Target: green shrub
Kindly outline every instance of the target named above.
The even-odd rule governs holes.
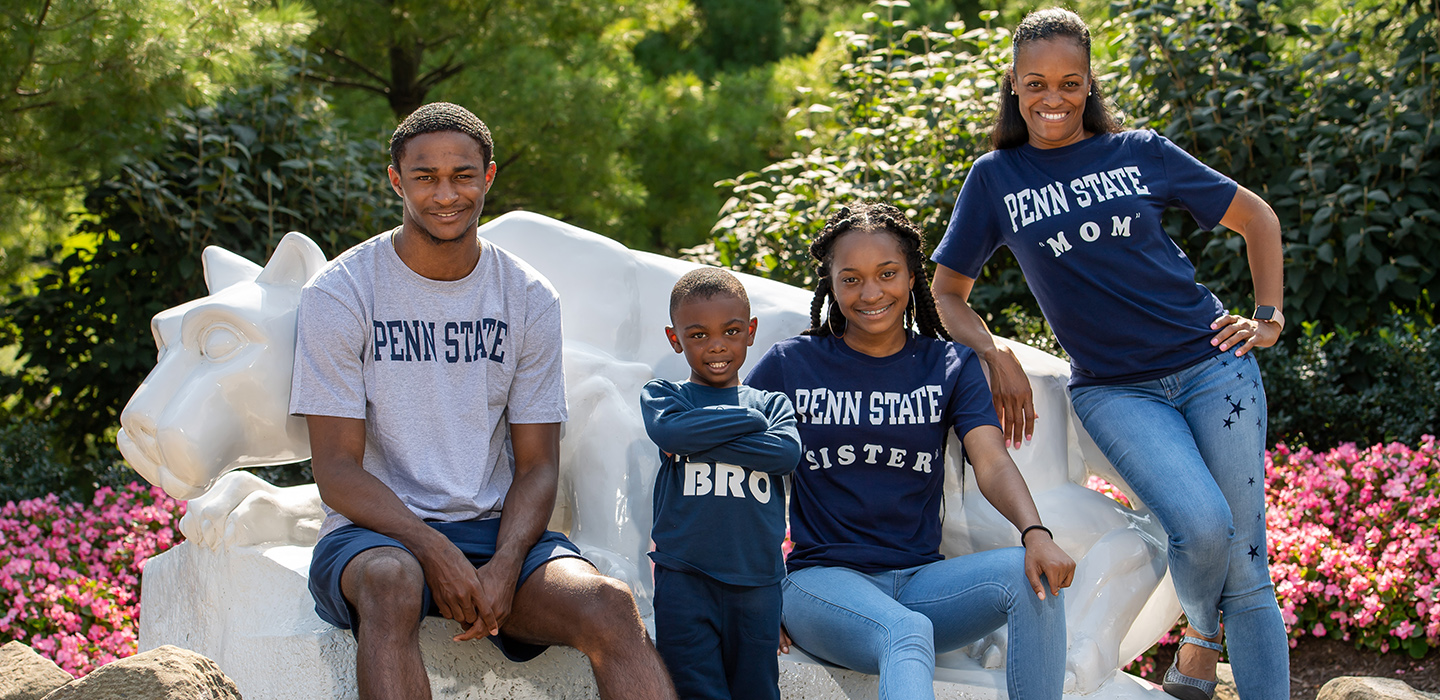
[[[57,449],[56,444],[63,444],[54,423],[18,419],[0,424],[0,503],[38,498],[54,493],[62,500],[73,501],[88,500],[98,488],[105,486],[117,487],[136,479],[137,475],[121,462],[119,454],[113,447],[101,454],[91,455],[83,450],[76,450],[74,455],[68,450]]]
[[[894,204],[934,236],[943,230],[964,175],[975,158],[982,154],[1006,56],[1004,30],[979,29],[968,32],[957,22],[944,32],[922,29],[901,33],[894,23],[874,17],[868,32],[840,32],[841,42],[851,48],[851,59],[838,69],[833,93],[797,109],[793,118],[801,136],[812,141],[814,149],[718,184],[733,193],[713,230],[711,243],[691,251],[699,258],[805,287],[812,282],[806,247],[836,204],[854,200],[883,200]]]
[[[1440,255],[1440,26],[1440,4],[1410,0],[1386,0],[1347,10],[1331,25],[1285,22],[1286,3],[1275,0],[1129,0],[1104,31],[1122,38],[1121,95],[1137,126],[1153,126],[1193,155],[1265,197],[1280,217],[1284,236],[1287,317],[1360,330],[1380,324],[1392,306],[1431,314],[1440,298],[1440,275],[1433,263]],[[1198,277],[1231,307],[1246,309],[1253,290],[1240,238],[1199,230],[1185,212],[1174,212],[1165,228],[1197,265]]]
[[[1393,315],[1380,325],[1363,333],[1332,325],[1327,328],[1318,323],[1306,323],[1294,348],[1279,346],[1259,351],[1269,407],[1269,444],[1308,445],[1311,449],[1326,450],[1346,442],[1367,445],[1394,442],[1417,445],[1423,435],[1440,435],[1440,327],[1411,316]]]

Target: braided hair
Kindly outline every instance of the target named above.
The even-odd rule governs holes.
[[[831,277],[834,244],[842,235],[854,231],[885,231],[894,236],[899,243],[912,279],[912,291],[915,304],[907,304],[904,319],[905,328],[916,328],[921,335],[938,339],[951,340],[942,323],[931,291],[923,253],[923,235],[920,229],[897,208],[889,204],[860,202],[844,206],[830,216],[820,234],[810,245],[809,252],[814,260],[817,283],[811,307],[811,327],[802,334],[822,337],[830,335],[843,336],[848,324],[834,295]],[[826,313],[822,320],[822,308]]]

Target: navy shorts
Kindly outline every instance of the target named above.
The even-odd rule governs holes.
[[[309,588],[316,603],[315,609],[320,618],[342,629],[351,629],[357,616],[355,609],[343,596],[341,585],[343,571],[352,559],[366,550],[379,547],[395,547],[409,552],[408,548],[394,538],[351,524],[339,528],[320,539],[313,552],[309,575]],[[476,567],[486,564],[495,554],[500,518],[482,520],[426,523],[458,547]],[[522,565],[516,586],[517,590],[542,565],[552,560],[570,557],[584,559],[578,548],[564,534],[546,530],[530,550]],[[502,634],[489,638],[508,659],[518,662],[529,661],[544,652],[549,647],[520,642]],[[427,616],[441,616],[429,587],[424,585],[422,607]]]

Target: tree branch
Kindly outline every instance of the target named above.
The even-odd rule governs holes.
[[[97,10],[92,10],[78,17],[67,23],[59,25],[54,25],[43,28],[36,27],[40,31],[53,32],[67,29],[78,26],[91,20],[99,15],[101,11]]]
[[[390,79],[367,66],[357,60],[350,57],[341,51],[327,47],[321,47],[319,52],[323,55],[330,55],[345,64],[351,66],[382,85],[390,86]]]
[[[454,64],[448,58],[445,64],[427,73],[415,82],[417,86],[423,93],[452,76],[462,71],[466,67],[464,63]]]
[[[523,153],[517,152],[505,160],[503,163],[497,164],[497,176],[507,167],[515,163],[522,157]]]
[[[53,100],[45,102],[24,104],[6,110],[11,114],[15,114],[26,111],[45,108],[59,104],[59,101]]]
[[[438,47],[457,37],[460,34],[457,32],[451,32],[433,41],[418,41],[418,42],[423,51],[431,48]]]
[[[390,91],[388,86],[379,87],[374,85],[317,74],[310,74],[316,79],[323,82],[340,87],[346,87],[359,89],[369,91],[384,96],[388,96]]]
[[[17,94],[21,93],[21,86],[30,68],[34,63],[38,42],[36,37],[42,30],[52,4],[52,0],[46,0],[34,24],[34,34],[31,38],[27,51],[26,59],[18,73],[9,92]]]
[[[489,15],[494,8],[498,1],[499,0],[490,0],[479,14],[479,20],[481,25],[485,24]]]

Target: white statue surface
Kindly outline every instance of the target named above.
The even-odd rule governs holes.
[[[144,575],[140,647],[176,644],[210,656],[253,698],[354,697],[354,638],[319,620],[305,586],[309,557],[323,514],[314,484],[280,489],[238,468],[295,462],[310,456],[305,423],[287,414],[299,290],[326,262],[318,247],[302,234],[290,233],[264,268],[212,246],[202,254],[209,295],[158,314],[151,326],[159,349],[157,364],[122,413],[119,447],[136,472],[189,505],[180,527],[189,541],[149,562]],[[696,264],[628,249],[609,239],[542,216],[512,212],[481,227],[480,235],[526,260],[550,280],[561,296],[569,419],[562,432],[559,494],[550,527],[566,532],[601,571],[628,583],[647,617],[652,587],[648,557],[652,488],[660,458],[645,433],[638,409],[639,388],[652,377],[683,380],[689,369],[664,338],[670,288]],[[1031,381],[1039,416],[1032,441],[1012,452],[1045,521],[1078,564],[1074,584],[1066,592],[1068,643],[1066,694],[1126,699],[1159,692],[1117,669],[1156,641],[1174,623],[1180,608],[1165,573],[1164,534],[1081,428],[1065,393],[1069,364],[1038,350],[1011,342]],[[559,648],[528,664],[510,664],[486,644],[455,644],[445,620],[431,619],[422,627],[422,647],[436,697],[597,697],[582,655]],[[978,492],[971,476],[961,481],[954,448],[948,450],[943,553],[949,556],[1020,543],[1018,533]],[[1004,627],[985,639],[936,660],[938,697],[1004,698]],[[774,343],[807,327],[811,292],[741,273],[759,326],[749,365]],[[824,665],[794,652],[780,667],[785,697],[874,698],[874,677]],[[1082,486],[1090,474],[1099,474],[1131,495],[1134,511]]]

